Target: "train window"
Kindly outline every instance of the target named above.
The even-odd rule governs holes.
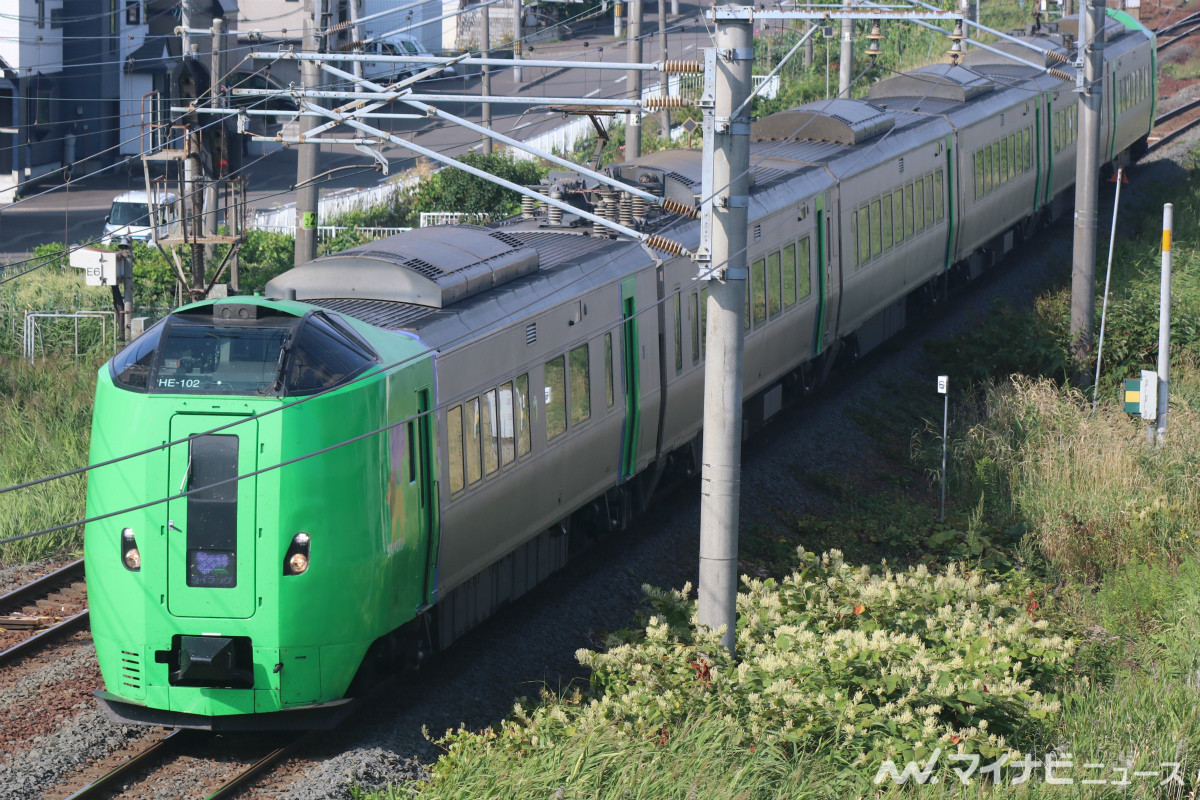
[[[610,332],[605,334],[604,340],[605,344],[604,361],[604,365],[605,375],[604,375],[606,398],[606,408],[611,409],[615,402],[614,371],[614,357],[613,334]]]
[[[459,405],[450,409],[447,414],[447,439],[448,461],[447,468],[451,495],[460,492],[465,487],[463,454],[464,448],[462,417],[463,407]]]
[[[464,452],[466,463],[466,476],[468,485],[473,485],[482,478],[480,444],[480,402],[478,396],[466,402],[464,408],[466,416],[465,423],[465,445]]]
[[[892,196],[890,193],[883,196],[882,201],[882,244],[885,251],[890,249],[893,245],[893,213]]]
[[[490,475],[500,468],[500,460],[496,440],[497,427],[496,422],[496,390],[493,389],[484,393],[484,402],[480,407],[479,412],[482,418],[479,425],[480,439],[480,449],[484,458],[484,476]]]
[[[506,382],[498,387],[496,394],[498,403],[497,410],[497,419],[500,460],[502,466],[511,463],[516,458],[515,440],[516,428],[514,422],[514,394],[512,382]]]
[[[795,304],[797,299],[796,284],[797,279],[796,244],[787,244],[782,251],[782,300],[784,308],[789,308]]]
[[[913,185],[912,183],[905,185],[904,218],[905,233],[906,237],[910,237],[914,235],[915,227],[914,197]]]
[[[997,141],[991,144],[993,176],[992,184],[993,188],[999,188],[1003,182],[1003,174],[1001,162],[1001,143]]]
[[[166,323],[160,321],[123,349],[112,359],[110,369],[113,380],[124,388],[143,391],[147,390],[158,344]]]
[[[751,270],[751,285],[753,297],[753,322],[757,326],[766,320],[766,292],[765,269],[765,260],[761,258],[753,262]]]
[[[697,364],[700,358],[701,344],[700,315],[700,304],[698,292],[692,292],[691,297],[691,321],[692,343],[692,360],[693,364]],[[609,404],[611,407],[612,402],[611,397],[611,375],[610,378],[610,397]]]
[[[547,439],[551,439],[564,433],[567,427],[565,397],[566,380],[565,375],[565,356],[559,356],[545,363],[544,368],[546,420]]]
[[[918,233],[924,230],[927,222],[924,215],[924,184],[921,179],[917,179],[914,183],[914,225],[915,229]]]
[[[700,325],[701,337],[700,348],[702,358],[706,351],[707,327],[706,328],[707,314],[708,287],[704,286],[701,290],[699,303],[700,311]]]
[[[288,395],[306,394],[335,387],[358,375],[377,362],[375,355],[365,349],[365,345],[332,319],[319,312],[307,316],[298,327],[293,338],[288,356],[284,389]],[[242,362],[267,363],[273,368],[279,361],[279,348],[272,340],[260,355],[257,344],[251,344],[243,334],[235,337],[229,367],[239,367],[234,363],[240,346],[250,345],[249,351],[243,354]],[[243,365],[239,371],[244,374],[245,370]],[[235,385],[239,375],[233,379]]]
[[[515,392],[513,405],[515,417],[517,436],[516,446],[518,459],[531,451],[530,429],[530,423],[528,411],[528,396],[529,380],[527,372],[515,378],[514,385]]]
[[[867,207],[865,206],[858,210],[857,222],[858,254],[858,263],[861,264],[866,262],[869,258],[870,252],[869,225]]]
[[[773,318],[780,313],[782,301],[781,276],[780,269],[780,253],[777,251],[768,255],[767,260],[767,310],[768,318]]]
[[[893,199],[894,218],[893,227],[894,239],[897,244],[905,239],[903,224],[903,188],[894,190],[892,197]]]
[[[928,226],[933,226],[935,219],[934,179],[932,174],[927,174],[924,178],[924,190],[925,224]]]
[[[797,292],[798,298],[802,300],[808,297],[811,292],[811,283],[810,270],[811,266],[810,247],[810,237],[804,237],[800,242],[797,253],[798,279]]]
[[[977,151],[974,156],[974,167],[973,171],[974,179],[974,196],[977,201],[983,196],[984,176],[984,155],[982,151]]]
[[[944,198],[943,194],[944,190],[943,171],[939,169],[933,173],[934,183],[934,193],[935,219],[940,222],[944,217]]]
[[[747,274],[744,296],[744,329],[750,329],[752,315],[751,310],[752,284],[752,271]]]
[[[674,344],[675,368],[677,374],[681,372],[683,365],[682,309],[681,304],[681,297],[677,287],[673,297],[674,323]]]
[[[881,222],[882,218],[881,211],[881,203],[878,198],[870,203],[870,223],[871,245],[871,256],[876,258],[882,251]]]
[[[571,424],[575,425],[590,419],[590,378],[589,347],[586,343],[570,351],[570,359],[569,363],[570,377]]]
[[[1011,176],[1010,154],[1011,146],[1010,137],[1007,137],[1000,142],[1000,167],[999,178],[1001,184],[1007,183]]]

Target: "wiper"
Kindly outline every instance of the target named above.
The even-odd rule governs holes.
[[[293,338],[290,334],[281,345],[277,364],[275,377],[268,392],[278,395],[282,394],[284,383],[284,373],[287,366],[288,356],[292,347]]]

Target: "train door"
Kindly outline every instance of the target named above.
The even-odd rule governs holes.
[[[818,356],[835,342],[840,304],[840,271],[835,274],[834,265],[836,258],[833,248],[834,241],[832,219],[836,216],[837,202],[834,190],[830,189],[815,198],[817,243],[814,273],[816,281],[818,304],[813,341],[813,357]]]
[[[624,427],[621,444],[620,473],[619,480],[623,481],[632,477],[637,471],[637,455],[641,422],[639,353],[636,309],[636,276],[629,276],[621,281],[621,311],[622,369],[625,400],[625,412]]]
[[[169,448],[168,495],[187,494],[167,502],[164,509],[167,544],[167,606],[170,614],[181,617],[249,618],[255,611],[256,477],[236,478],[256,471],[257,421],[249,419],[218,433],[206,433],[234,420],[229,416],[175,414],[170,423],[171,440],[195,437]]]
[[[433,465],[432,405],[430,388],[426,387],[416,391],[417,417],[407,422],[407,469],[410,483],[416,487],[417,497],[416,529],[414,533],[418,547],[425,547],[425,581],[421,603],[433,602],[432,594],[436,585],[437,554],[439,544],[437,494]]]

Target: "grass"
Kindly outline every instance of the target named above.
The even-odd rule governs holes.
[[[87,464],[93,390],[98,359],[84,361],[62,358],[32,364],[0,356],[0,440],[4,443],[0,466],[0,488],[69,470]],[[78,475],[26,489],[0,494],[0,539],[84,518],[86,477]],[[36,560],[54,553],[78,550],[82,543],[82,528],[69,528],[64,531],[0,545],[0,565]]]

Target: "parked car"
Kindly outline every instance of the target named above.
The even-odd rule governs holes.
[[[157,232],[152,230],[150,216],[150,195],[144,191],[131,191],[120,194],[114,199],[109,213],[105,218],[105,227],[100,243],[109,244],[127,237],[133,240],[150,242],[176,231],[180,223],[180,204],[176,194],[168,193],[156,197],[159,213]]]
[[[385,38],[364,45],[363,52],[368,55],[387,56],[417,56],[433,59],[437,58],[415,37],[405,34],[393,34]],[[363,61],[363,77],[377,81],[398,80],[415,75],[432,66],[436,66],[436,62],[423,63],[416,62]],[[455,75],[455,67],[448,65],[441,69],[441,75]]]

